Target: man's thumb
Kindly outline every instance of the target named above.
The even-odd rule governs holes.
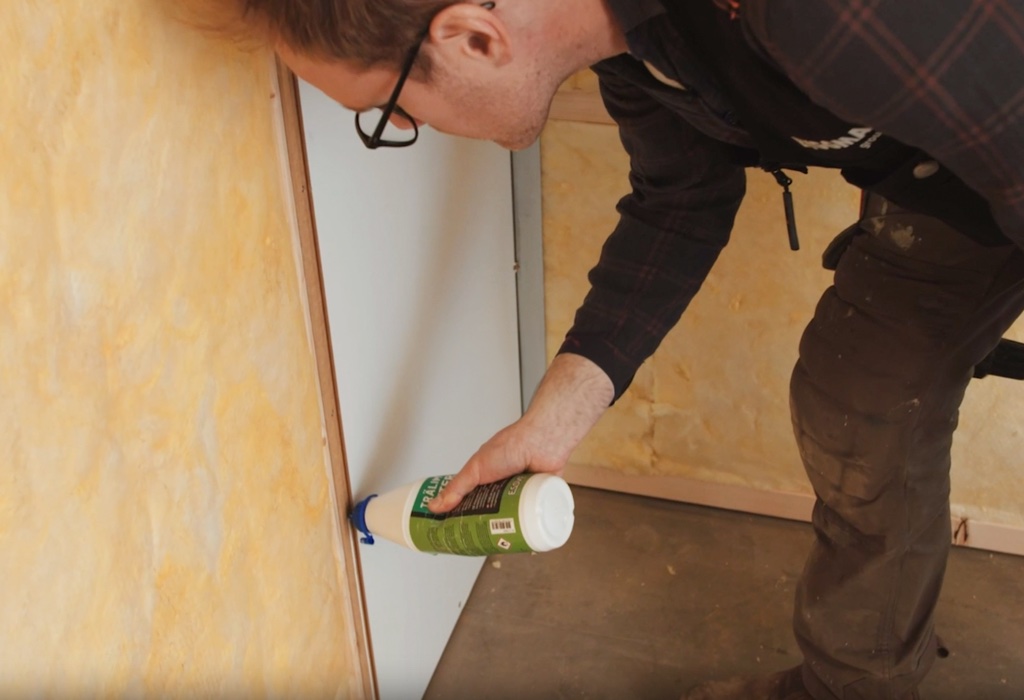
[[[445,513],[455,508],[461,501],[465,494],[460,490],[453,480],[435,497],[428,504],[428,509],[433,512],[438,514]]]

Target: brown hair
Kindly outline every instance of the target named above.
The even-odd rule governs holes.
[[[194,26],[230,36],[242,43],[282,41],[295,51],[318,59],[351,61],[363,67],[382,65],[397,66],[427,29],[432,18],[444,8],[463,0],[177,0]],[[429,66],[422,56],[418,67],[429,71]]]

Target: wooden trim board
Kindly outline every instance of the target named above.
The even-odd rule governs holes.
[[[598,91],[586,89],[563,89],[555,94],[549,115],[549,119],[610,125],[615,125],[614,121],[608,113]]]
[[[371,642],[362,590],[356,534],[347,519],[351,499],[336,381],[315,221],[313,212],[298,88],[294,74],[277,60],[277,82],[284,127],[285,145],[298,232],[302,271],[305,287],[327,445],[327,452],[330,462],[341,546],[362,688],[361,698],[377,698]]]
[[[809,494],[762,490],[744,486],[699,481],[682,477],[627,474],[607,468],[570,464],[565,471],[565,478],[570,484],[655,498],[806,522],[810,521],[815,498]],[[1024,528],[980,521],[954,513],[951,522],[952,541],[955,545],[1002,553],[1024,556]]]

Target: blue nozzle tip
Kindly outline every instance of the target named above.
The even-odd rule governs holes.
[[[356,504],[353,510],[349,515],[349,519],[353,526],[364,536],[359,539],[362,544],[373,545],[375,542],[373,535],[369,530],[365,520],[365,513],[368,502],[377,496],[377,494],[372,494]]]

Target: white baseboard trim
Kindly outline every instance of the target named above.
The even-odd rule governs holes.
[[[755,489],[751,487],[700,481],[683,477],[627,474],[607,468],[569,464],[565,471],[564,477],[570,484],[686,503],[806,522],[810,521],[815,498],[809,494]],[[951,524],[952,541],[955,545],[1002,553],[1024,556],[1024,528],[986,522],[954,514]]]

